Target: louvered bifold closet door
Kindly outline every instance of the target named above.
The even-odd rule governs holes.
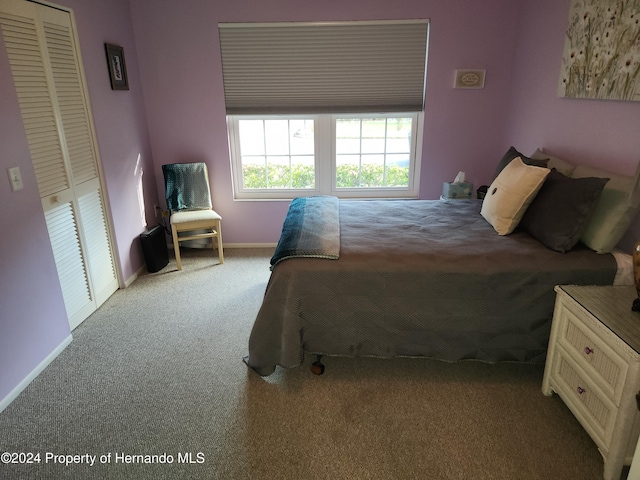
[[[84,256],[87,261],[93,295],[97,305],[101,305],[118,287],[105,214],[105,209],[97,163],[97,155],[89,115],[85,90],[83,84],[69,14],[55,9],[39,6],[38,12],[42,21],[57,103],[59,109],[72,182],[79,211],[79,224],[82,234]]]
[[[92,127],[90,121],[87,100],[69,13],[20,0],[0,0],[0,21],[20,106],[64,299],[71,328],[75,328],[118,288],[104,205]]]

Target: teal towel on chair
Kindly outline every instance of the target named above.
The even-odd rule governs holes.
[[[189,209],[208,209],[212,208],[207,168],[205,163],[177,163],[162,165],[162,168],[165,179],[165,193],[168,209],[174,211]]]

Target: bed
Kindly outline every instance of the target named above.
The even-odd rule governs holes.
[[[499,235],[483,215],[483,202],[478,200],[340,200],[334,197],[312,197],[293,200],[272,262],[272,270],[263,301],[249,337],[249,352],[244,361],[260,375],[271,375],[277,366],[291,368],[301,365],[306,354],[357,357],[427,357],[447,361],[471,359],[494,363],[505,361],[544,363],[555,301],[554,286],[560,284],[591,285],[632,284],[630,255],[619,253],[597,253],[581,243],[563,253],[550,249],[518,226],[509,235]],[[288,248],[291,243],[299,245],[297,249]]]

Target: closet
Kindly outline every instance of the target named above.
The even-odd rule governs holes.
[[[118,287],[118,278],[114,261],[114,252],[105,205],[105,196],[86,86],[72,12],[23,0],[0,0],[0,23],[6,51],[0,54],[8,56],[24,125],[70,327],[74,329],[101,305]]]

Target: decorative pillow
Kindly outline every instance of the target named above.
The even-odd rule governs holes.
[[[630,205],[629,196],[633,188],[634,177],[613,174],[593,167],[578,165],[571,176],[575,178],[594,177],[611,178],[605,186],[585,231],[579,240],[597,253],[608,253],[612,251],[624,234],[639,210]]]
[[[520,152],[514,148],[512,145],[502,158],[497,167],[495,173],[494,180],[504,168],[506,166],[513,160],[518,157],[526,164],[529,165],[541,167],[547,167],[548,158],[540,159],[534,159],[524,156]]]
[[[513,161],[508,163],[489,187],[481,208],[481,214],[494,228],[499,235],[506,235],[512,232],[520,221],[525,211],[539,190],[550,171],[546,168],[527,165],[517,156]]]
[[[576,167],[575,165],[559,157],[545,153],[542,149],[538,148],[530,157],[533,159],[542,160],[547,159],[548,161],[547,168],[555,168],[559,172],[569,177],[570,177]]]
[[[538,193],[524,214],[519,224],[521,228],[548,248],[563,253],[573,248],[579,240],[586,228],[591,217],[605,185],[609,179],[605,178],[578,178],[574,179],[566,176],[556,170],[552,169]]]

